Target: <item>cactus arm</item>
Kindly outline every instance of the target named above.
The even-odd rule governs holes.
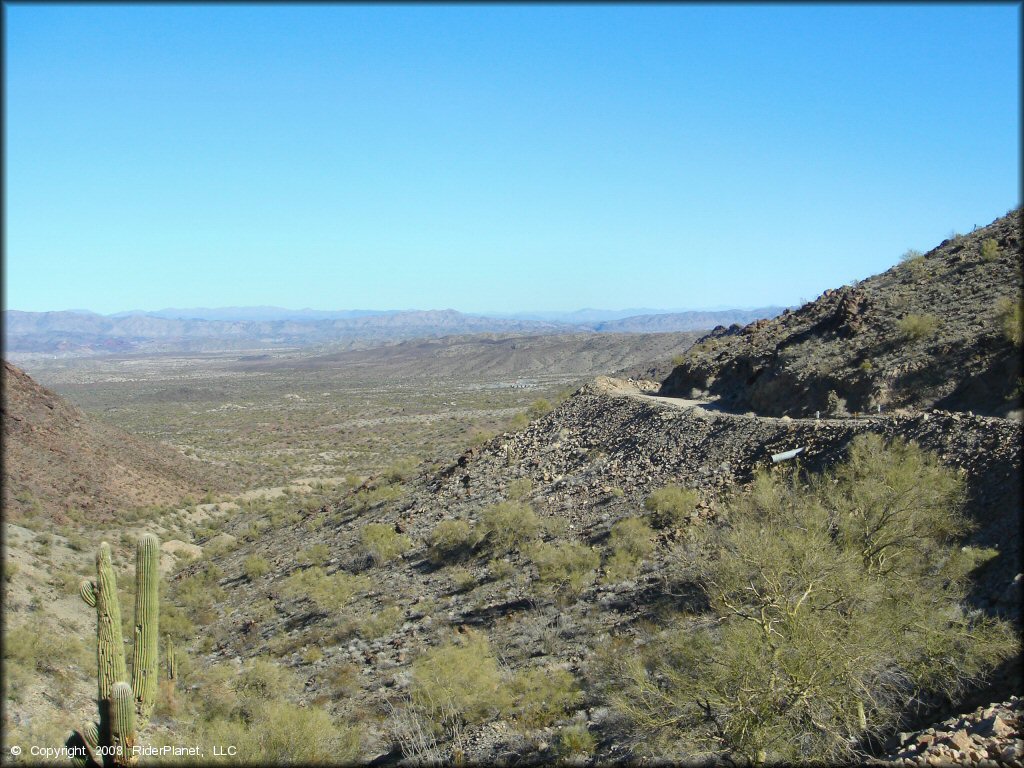
[[[135,742],[135,706],[134,697],[131,686],[126,682],[116,682],[113,687],[111,707],[111,744],[113,748],[113,762],[117,767],[134,765],[137,761],[134,752]]]
[[[91,579],[87,578],[83,578],[79,585],[79,593],[85,603],[90,607],[96,607],[96,583]]]
[[[158,610],[159,606],[158,585],[159,541],[154,534],[146,534],[138,541],[136,566],[135,637],[132,686],[136,709],[140,717],[140,725],[144,724],[151,714],[154,706],[157,688],[158,644]]]

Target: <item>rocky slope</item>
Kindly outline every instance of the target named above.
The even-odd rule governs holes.
[[[650,396],[628,381],[604,379],[584,387],[557,409],[520,432],[501,435],[437,472],[426,472],[408,483],[401,498],[361,510],[348,500],[335,507],[308,509],[292,523],[245,541],[249,520],[230,521],[228,530],[240,544],[217,560],[226,592],[211,618],[208,661],[225,661],[272,653],[307,680],[305,699],[310,702],[339,702],[334,683],[339,669],[350,670],[346,701],[332,705],[358,712],[380,712],[382,700],[400,701],[410,682],[410,663],[424,650],[469,629],[486,630],[508,670],[564,668],[587,680],[603,647],[637,634],[644,623],[689,604],[673,580],[672,543],[683,531],[664,531],[655,553],[637,578],[615,583],[598,582],[584,589],[576,601],[563,606],[535,589],[536,567],[520,554],[509,554],[500,568],[476,556],[460,562],[460,572],[430,562],[426,541],[437,522],[450,519],[476,520],[483,507],[507,498],[511,481],[529,481],[528,499],[555,534],[603,551],[613,522],[640,513],[645,496],[666,484],[678,483],[697,489],[703,498],[689,525],[706,525],[721,494],[744,482],[776,452],[804,446],[804,465],[819,468],[840,459],[853,436],[865,430],[916,441],[969,474],[970,513],[980,525],[972,540],[1001,552],[978,575],[971,602],[990,613],[1019,620],[1019,487],[1021,425],[1014,421],[940,411],[861,418],[810,420],[745,416]],[[339,617],[316,611],[281,588],[283,580],[298,569],[297,555],[318,543],[328,550],[327,569],[366,574],[373,586]],[[499,727],[479,727],[465,736],[465,758],[486,763],[513,754],[517,760],[552,759],[557,729],[524,734]],[[630,758],[633,746],[600,700],[585,699],[576,715],[598,736],[598,760]],[[373,566],[359,548],[360,532],[367,523],[383,523],[410,537],[414,547],[398,560]],[[379,756],[384,763],[397,760],[390,723],[383,717],[364,722],[367,757]],[[399,612],[395,626],[378,638],[364,635],[361,624],[389,609]],[[1019,671],[1011,664],[995,678],[992,698],[1020,690]],[[270,573],[254,579],[244,577],[246,559],[258,554],[268,560]],[[178,577],[183,580],[203,567],[198,564]],[[268,606],[255,618],[254,605]]]
[[[837,407],[850,412],[906,407],[972,411],[1003,416],[1016,407],[1020,377],[1020,353],[1006,337],[999,314],[1001,301],[1021,299],[1021,213],[1019,209],[972,233],[947,240],[931,251],[856,284],[825,292],[819,299],[771,320],[762,320],[743,327],[719,328],[701,341],[663,383],[662,394],[688,396],[698,393],[718,398],[729,409],[771,415],[805,416]]]
[[[196,495],[216,484],[209,471],[166,446],[146,443],[112,427],[90,419],[65,400],[38,384],[21,370],[5,361],[3,377],[3,507],[5,520],[14,522],[34,518],[63,524],[70,519],[114,521],[122,510],[177,502],[187,495]]]

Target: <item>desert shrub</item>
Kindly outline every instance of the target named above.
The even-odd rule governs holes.
[[[20,570],[19,564],[13,561],[7,561],[3,563],[3,577],[5,582],[11,582]]]
[[[656,528],[673,528],[682,526],[687,522],[691,513],[695,511],[700,498],[695,491],[676,485],[668,485],[651,493],[645,501],[645,508],[650,511],[651,524]]]
[[[1016,346],[1020,346],[1024,340],[1024,299],[1013,300],[1012,298],[1004,297],[999,300],[996,307],[997,319],[1005,338]]]
[[[568,758],[578,755],[589,757],[596,749],[596,739],[589,731],[585,723],[575,723],[561,730],[559,737],[558,752],[561,757]]]
[[[270,572],[271,568],[270,562],[263,556],[256,554],[247,557],[243,563],[243,574],[251,581],[260,578]]]
[[[404,617],[403,611],[398,606],[388,606],[379,611],[372,613],[360,623],[359,632],[362,637],[367,640],[373,640],[388,635],[401,625]]]
[[[530,416],[525,412],[520,412],[509,418],[505,425],[505,431],[517,431],[522,429],[530,423]],[[483,440],[481,444],[487,441]]]
[[[477,585],[476,579],[468,569],[461,567],[452,568],[449,574],[453,584],[457,591],[467,591]]]
[[[858,367],[862,372],[869,373],[873,370],[874,366],[872,360],[866,359],[860,363]]]
[[[476,541],[472,527],[466,520],[445,520],[438,523],[434,528],[428,538],[428,558],[436,564],[440,564],[455,560],[470,551]]]
[[[316,566],[324,566],[330,557],[330,552],[329,547],[325,544],[315,544],[305,550],[300,556],[300,561],[304,564]]]
[[[529,417],[532,419],[537,419],[550,412],[554,408],[547,399],[539,398],[532,402],[528,410]]]
[[[488,564],[488,569],[491,576],[494,581],[503,581],[510,578],[515,574],[516,570],[515,566],[508,560],[500,558],[494,558]]]
[[[521,725],[527,728],[540,728],[549,726],[572,710],[582,700],[582,695],[572,674],[563,669],[551,668],[529,668],[519,672],[512,677],[508,684],[509,702],[508,713]]]
[[[531,479],[527,477],[512,479],[508,484],[506,495],[509,500],[517,501],[522,499],[529,494],[533,487]]]
[[[234,682],[234,689],[239,698],[243,699],[267,701],[279,697],[281,693],[295,687],[296,681],[294,674],[286,668],[268,659],[257,657],[247,663]]]
[[[528,554],[538,568],[538,582],[544,590],[550,591],[561,597],[575,597],[596,578],[596,570],[601,562],[597,552],[585,545],[568,542],[556,544],[539,543],[532,547]]]
[[[645,520],[633,517],[618,521],[612,527],[609,539],[610,554],[605,565],[606,578],[612,583],[633,577],[637,571],[640,563],[654,548],[654,533]]]
[[[56,686],[56,693],[63,697],[70,696],[76,674],[91,667],[95,671],[95,655],[89,653],[85,645],[76,638],[57,633],[38,618],[33,618],[25,623],[5,632],[3,646],[5,695],[11,700],[20,701],[27,686],[45,676]]]
[[[459,642],[445,645],[426,651],[413,663],[409,693],[413,704],[423,709],[441,727],[456,727],[461,723],[481,723],[499,715],[507,706],[507,693],[503,687],[500,669],[486,636],[472,631]]]
[[[478,539],[483,542],[495,555],[519,549],[537,535],[542,527],[540,521],[531,507],[527,503],[510,501],[496,504],[486,508],[480,514],[478,528]]]
[[[984,261],[992,261],[999,257],[999,249],[998,242],[994,239],[990,238],[982,241],[980,252]]]
[[[924,255],[921,251],[914,249],[907,249],[900,257],[901,262],[905,263],[914,262],[922,258]]]
[[[939,325],[939,320],[935,315],[927,313],[924,314],[912,313],[898,321],[898,328],[905,339],[912,340],[919,340],[932,335],[937,329]]]
[[[396,559],[411,548],[412,542],[408,537],[395,531],[394,527],[384,524],[366,524],[360,531],[360,543],[363,550],[377,565]]]
[[[368,581],[364,578],[341,571],[329,576],[321,567],[313,567],[294,573],[286,579],[282,585],[282,593],[288,597],[309,599],[321,610],[329,612],[338,610],[343,607],[359,592],[368,588]]]
[[[412,457],[403,457],[390,464],[382,473],[383,477],[390,483],[401,483],[408,479],[415,471],[418,465],[418,460]]]
[[[364,512],[374,506],[383,502],[396,500],[406,493],[401,484],[384,484],[376,488],[360,490],[353,495],[352,500],[353,509],[357,512]]]
[[[613,695],[616,704],[647,735],[677,755],[703,752],[718,759],[761,762],[850,761],[855,746],[869,734],[878,736],[935,694],[951,699],[1017,647],[1007,624],[962,609],[967,571],[977,559],[958,555],[954,540],[968,528],[959,510],[964,496],[964,478],[915,446],[897,442],[886,447],[876,434],[855,437],[846,463],[820,477],[758,475],[747,494],[729,503],[730,527],[708,531],[707,556],[689,563],[710,604],[710,613],[663,631],[622,665],[622,692]]]
[[[347,723],[335,721],[325,710],[313,707],[301,707],[286,700],[278,699],[260,703],[246,718],[219,717],[199,722],[189,742],[237,746],[237,754],[213,756],[209,751],[194,761],[198,763],[257,765],[278,765],[353,764],[358,757],[361,738],[357,728]],[[182,737],[177,732],[154,736],[152,742],[155,746],[180,743]]]

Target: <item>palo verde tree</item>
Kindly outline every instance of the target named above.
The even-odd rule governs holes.
[[[915,445],[897,441],[886,447],[877,435],[861,435],[852,442],[847,463],[813,478],[777,472],[758,476],[747,493],[727,506],[724,524],[693,545],[682,561],[706,596],[710,610],[660,633],[620,666],[622,687],[612,698],[647,738],[653,737],[672,757],[713,757],[743,763],[849,760],[868,734],[882,734],[914,706],[937,696],[952,697],[1016,649],[1009,625],[967,611],[962,605],[968,573],[988,554],[957,545],[969,526],[961,513],[965,486],[962,474],[946,468]]]

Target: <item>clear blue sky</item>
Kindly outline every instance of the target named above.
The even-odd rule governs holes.
[[[791,304],[890,267],[909,246],[927,251],[950,233],[986,224],[1020,202],[1019,5],[803,6],[351,6],[13,5],[6,5],[6,308],[36,311],[81,308],[97,311],[266,304],[297,308],[454,308],[466,311]]]

